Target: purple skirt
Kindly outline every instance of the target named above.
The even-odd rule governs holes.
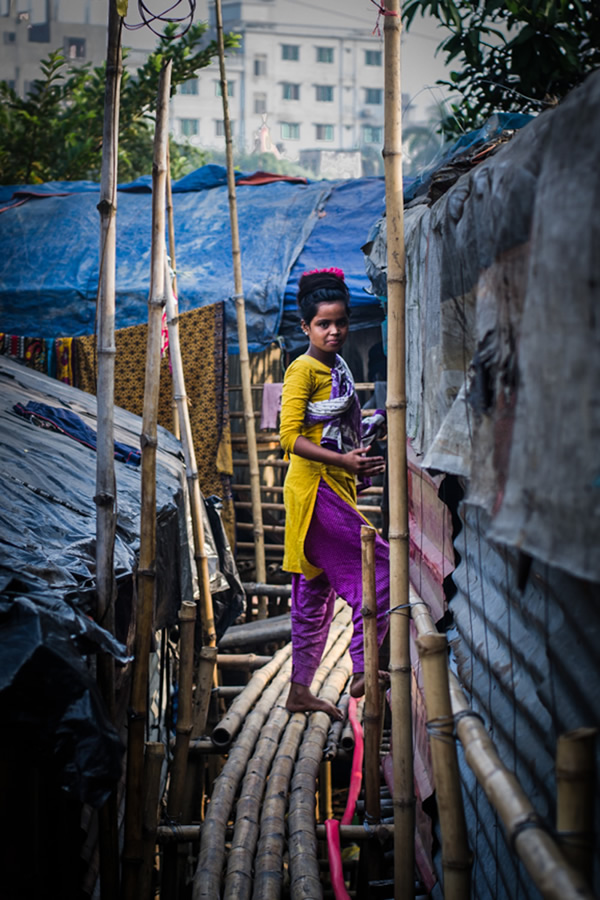
[[[354,673],[364,672],[362,598],[361,527],[366,523],[358,512],[338,496],[322,479],[304,546],[305,554],[310,563],[323,570],[322,574],[310,580],[299,574],[292,575],[292,681],[309,687],[320,663],[333,614],[336,595],[343,597],[352,608],[353,634],[350,645]],[[389,625],[389,545],[377,534],[375,542],[377,617],[378,645],[382,643]]]

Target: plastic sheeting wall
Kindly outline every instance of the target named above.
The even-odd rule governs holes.
[[[600,726],[598,652],[600,621],[597,613],[599,594],[598,585],[575,578],[560,570],[534,561],[522,591],[518,586],[523,561],[519,554],[485,538],[488,520],[482,511],[464,502],[461,508],[462,529],[453,543],[461,559],[453,575],[458,592],[449,604],[455,626],[449,633],[457,674],[475,710],[480,713],[505,765],[514,772],[540,816],[551,829],[555,820],[555,786],[554,763],[557,736],[580,726]],[[474,856],[472,896],[484,900],[516,900],[540,896],[515,854],[507,846],[502,826],[464,759],[458,743],[459,757],[470,843]],[[599,886],[600,835],[596,832],[596,890]],[[596,794],[596,822],[600,822],[600,795]],[[600,773],[600,741],[596,767]]]

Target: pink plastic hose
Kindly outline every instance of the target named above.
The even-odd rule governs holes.
[[[332,886],[336,900],[350,900],[350,896],[347,891],[344,880],[341,858],[339,831],[339,822],[333,818],[325,821],[326,834]]]
[[[357,701],[355,697],[350,697],[348,708],[348,714],[352,727],[355,740],[350,781],[347,803],[341,822],[344,825],[350,824],[354,815],[356,803],[361,789],[364,747],[362,727],[357,717]]]
[[[364,752],[363,731],[356,714],[357,708],[357,699],[350,697],[348,708],[348,714],[354,734],[355,742],[347,804],[341,822],[345,825],[350,824],[354,815],[356,803],[361,789],[363,756]],[[351,900],[345,886],[342,867],[339,831],[339,824],[337,820],[329,819],[325,823],[328,852],[332,886],[336,900]]]

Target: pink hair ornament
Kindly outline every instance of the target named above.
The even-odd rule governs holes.
[[[320,274],[327,273],[335,275],[343,281],[345,280],[344,271],[338,268],[332,267],[331,268],[317,269],[311,270],[303,273],[301,277],[303,277],[306,275]]]

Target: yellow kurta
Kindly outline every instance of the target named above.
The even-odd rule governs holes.
[[[286,371],[283,386],[280,425],[280,444],[291,460],[284,486],[284,500],[286,512],[285,547],[283,569],[289,572],[301,573],[310,579],[320,574],[322,570],[310,564],[304,553],[304,542],[311,520],[321,477],[334,490],[337,495],[355,509],[357,503],[356,478],[340,467],[321,463],[298,456],[292,453],[296,439],[301,435],[315,444],[320,445],[323,428],[322,423],[307,426],[304,422],[307,402],[329,400],[332,386],[331,368],[310,356],[302,355],[292,362]]]

